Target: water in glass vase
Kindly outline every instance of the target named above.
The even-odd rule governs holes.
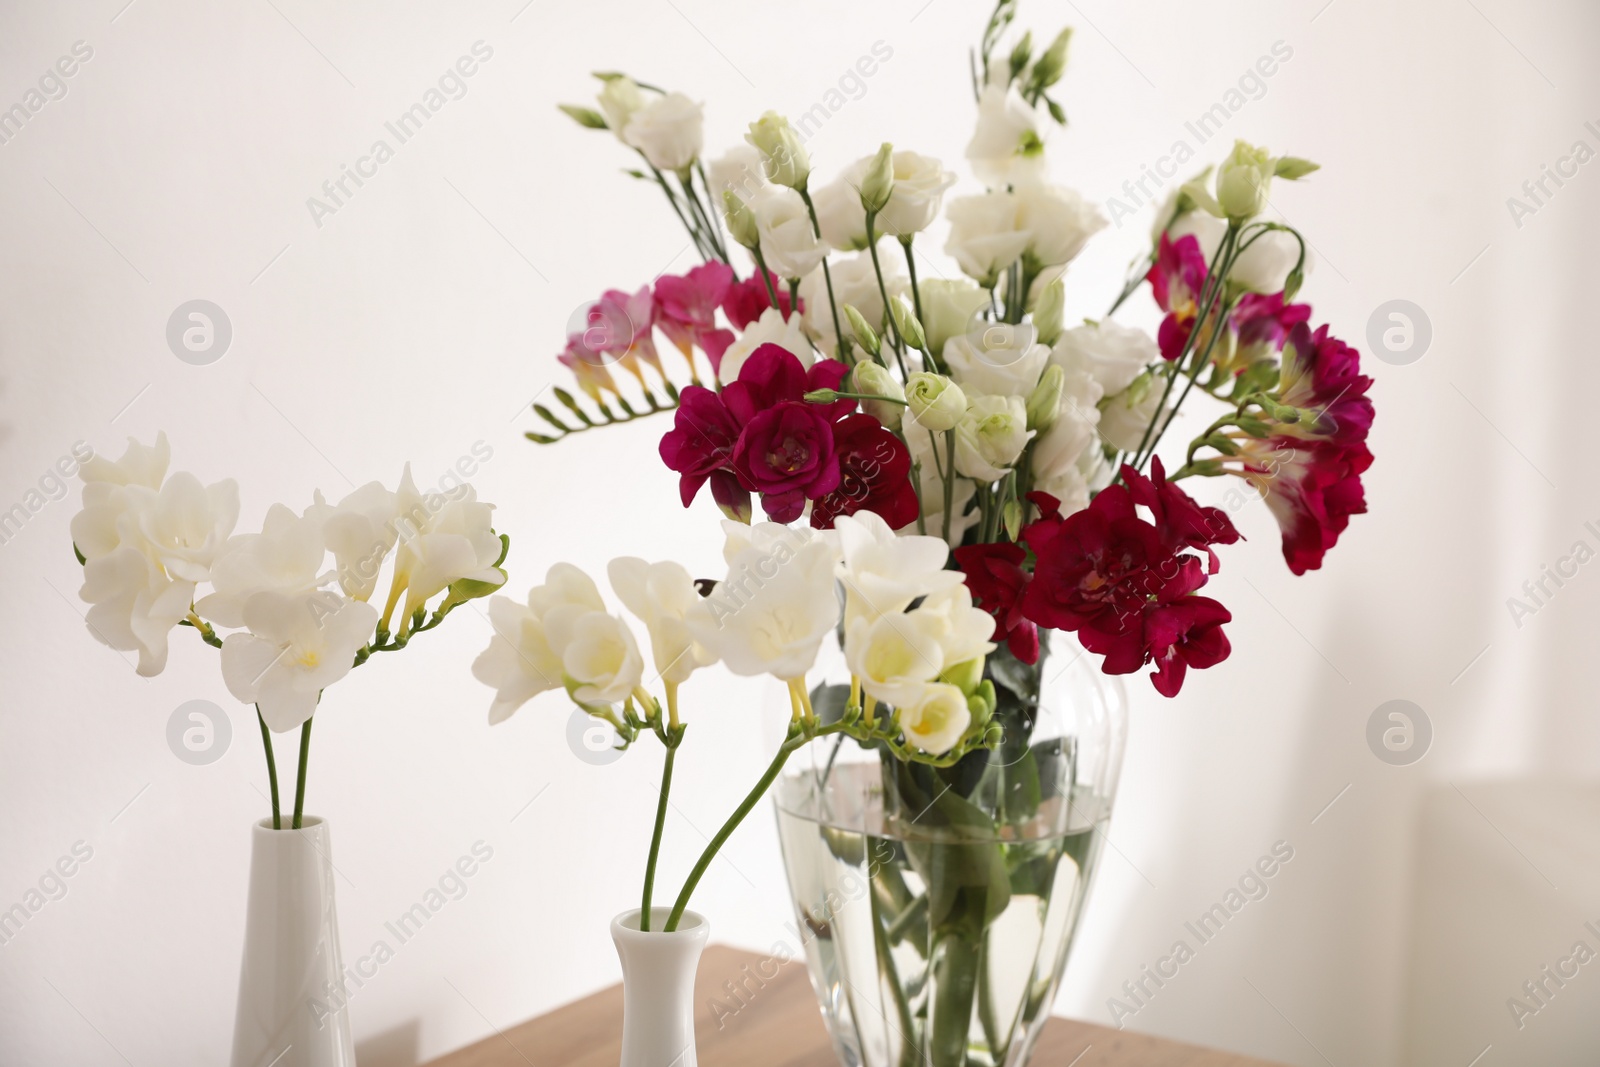
[[[1025,760],[983,780],[998,778],[1000,795],[943,786],[919,793],[916,782],[895,779],[907,769],[870,758],[815,767],[787,776],[778,786],[777,805],[781,840],[811,974],[836,1051],[846,1067],[1014,1067],[1025,1064],[1053,1001],[1104,836],[1095,832],[1110,815],[1110,799],[1078,781],[1071,740],[1037,748]],[[1008,796],[1027,794],[1026,809],[1008,811]]]

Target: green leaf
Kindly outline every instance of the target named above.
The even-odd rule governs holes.
[[[605,130],[610,128],[604,117],[598,112],[593,109],[574,105],[560,104],[557,108],[585,128]]]
[[[851,688],[848,684],[837,684],[831,685],[819,684],[810,692],[810,699],[814,711],[823,725],[831,725],[841,720],[849,704]]]
[[[1067,117],[1063,107],[1056,100],[1046,97],[1044,99],[1050,114],[1057,123],[1062,126],[1066,126],[1068,123]]]
[[[81,565],[85,565],[87,561],[86,558],[78,548],[74,542],[72,546],[74,554],[78,563]]]

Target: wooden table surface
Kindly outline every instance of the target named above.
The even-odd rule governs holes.
[[[696,1031],[700,1067],[838,1067],[803,962],[789,962],[751,998],[747,1007],[717,1025],[712,999],[727,1003],[724,981],[743,978],[741,968],[761,962],[761,956],[713,945],[704,952],[696,983]],[[619,1061],[622,1006],[621,986],[615,986],[432,1062],[429,1067],[616,1067]],[[1047,1025],[1032,1062],[1040,1067],[1253,1067],[1274,1067],[1267,1062],[1054,1017]]]

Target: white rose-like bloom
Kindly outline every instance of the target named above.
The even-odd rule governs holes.
[[[1102,386],[1082,368],[1064,369],[1063,391],[1055,422],[1033,445],[1031,464],[1035,488],[1061,500],[1063,514],[1070,514],[1088,505],[1088,485],[1083,474],[1084,456],[1098,451],[1097,431],[1101,416],[1098,404],[1103,394]]]
[[[475,678],[497,691],[488,716],[491,725],[505,720],[531,698],[545,691],[562,688],[565,670],[560,649],[552,646],[546,622],[554,621],[561,636],[569,636],[578,618],[591,613],[604,614],[605,606],[592,579],[580,569],[568,563],[557,563],[548,570],[545,583],[530,590],[525,604],[500,595],[489,599],[489,616],[495,634],[487,648],[475,660],[471,669]]]
[[[944,529],[944,482],[939,473],[939,464],[949,468],[945,455],[944,435],[931,433],[914,425],[908,420],[904,428],[906,443],[918,476],[918,488],[922,509],[923,526],[928,534],[942,536]],[[952,489],[950,543],[959,545],[967,531],[977,524],[981,517],[977,511],[968,514],[967,507],[976,494],[975,484],[968,479],[957,478]],[[919,533],[914,520],[901,530],[902,535]],[[938,466],[935,462],[934,439],[938,442]]]
[[[1110,396],[1125,391],[1145,369],[1160,360],[1157,342],[1145,331],[1107,319],[1097,323],[1087,323],[1063,332],[1051,352],[1050,362],[1060,366],[1067,372],[1084,371],[1100,385],[1103,395]]]
[[[1153,377],[1146,375],[1139,378],[1126,391],[1107,398],[1101,403],[1100,435],[1114,447],[1128,453],[1137,451],[1156,413],[1164,386]],[[1170,415],[1170,408],[1160,413],[1163,421]]]
[[[1264,295],[1272,295],[1283,291],[1288,278],[1300,256],[1300,244],[1292,234],[1282,231],[1269,231],[1254,239],[1236,258],[1228,276],[1229,280],[1247,291]],[[1306,268],[1310,267],[1310,258],[1308,254]]]
[[[687,570],[680,564],[670,561],[650,563],[636,557],[620,557],[609,562],[608,574],[613,588],[628,610],[644,623],[650,638],[655,670],[662,679],[671,684],[681,684],[698,668],[714,662],[713,653],[691,639],[685,617],[687,610],[701,599]]]
[[[627,143],[623,136],[623,132],[631,118],[644,104],[644,96],[637,83],[626,75],[606,79],[598,98],[600,109],[609,127],[617,137]]]
[[[985,482],[998,481],[1017,459],[1033,433],[1026,428],[1026,412],[1023,398],[1015,396],[979,396],[969,398],[968,411],[956,428],[956,469],[962,475]]]
[[[359,600],[367,600],[375,590],[383,560],[393,548],[398,537],[399,511],[399,495],[375,480],[352,491],[335,506],[327,505],[320,492],[315,493],[314,503],[305,514],[321,522],[327,547],[334,553],[339,582],[345,594]]]
[[[886,310],[869,252],[863,252],[830,261],[834,296],[839,307],[840,327],[850,339],[855,337],[843,309],[846,304],[854,306],[868,323],[882,335],[886,324]],[[805,305],[803,320],[808,333],[822,350],[831,354],[834,346],[833,322],[828,300],[826,280],[819,268],[802,281],[800,294]],[[891,298],[908,292],[908,277],[894,265],[901,259],[897,249],[893,256],[882,260],[885,287]],[[880,249],[880,257],[887,253]]]
[[[910,424],[923,431],[935,433],[953,429],[965,414],[968,401],[963,390],[950,377],[926,371],[916,371],[909,375],[906,387],[907,413]]]
[[[961,573],[945,568],[950,547],[940,538],[932,536],[898,536],[877,513],[862,511],[850,516],[840,516],[835,524],[842,559],[835,571],[845,590],[847,627],[857,619],[875,620],[881,616],[901,614],[914,600],[962,583]]]
[[[984,194],[955,198],[948,206],[946,213],[950,223],[950,233],[944,250],[956,260],[962,271],[986,288],[992,288],[1000,274],[1019,258],[1035,236],[1020,223],[1016,195],[1003,190],[992,190]]]
[[[937,218],[944,194],[956,181],[956,174],[945,169],[939,160],[908,151],[895,151],[891,157],[894,185],[888,202],[875,218],[875,227],[878,232],[899,237],[908,237],[924,230]]]
[[[964,334],[979,324],[978,312],[989,305],[990,299],[987,292],[967,278],[918,280],[922,311],[921,322],[929,349],[936,357],[940,356],[947,341],[952,337]]]
[[[725,154],[706,164],[707,176],[710,187],[716,194],[731,191],[746,201],[767,185],[762,154],[750,145],[741,143],[729,149]],[[718,195],[713,198],[716,205],[722,205],[722,197]]]
[[[408,629],[410,617],[432,597],[460,578],[501,585],[507,575],[497,567],[503,545],[491,527],[492,505],[477,501],[474,488],[462,485],[448,497],[435,492],[424,496],[417,491],[407,463],[397,495],[398,510],[403,519],[395,563],[395,581],[390,604],[402,588],[407,594],[400,628]]]
[[[914,701],[900,707],[900,724],[908,741],[929,754],[942,755],[958,744],[971,724],[971,713],[965,696],[957,686],[943,683],[933,683],[924,686]]]
[[[79,476],[84,483],[82,508],[71,521],[72,542],[87,560],[108,554],[126,542],[142,550],[147,546],[139,530],[138,508],[150,500],[150,493],[140,494],[131,490],[143,489],[152,492],[159,490],[165,478],[170,458],[170,447],[163,431],[149,447],[130,437],[123,457],[115,462],[96,454],[80,466]]]
[[[938,676],[945,663],[938,635],[942,625],[938,617],[898,612],[873,618],[857,618],[847,623],[844,653],[851,674],[860,680],[864,691],[875,699],[895,707],[913,703],[919,699],[926,684]]]
[[[686,167],[699,156],[703,145],[703,107],[679,91],[655,96],[632,112],[623,128],[622,138],[625,143],[641,151],[652,166],[663,171],[678,171]]]
[[[963,336],[951,338],[944,348],[944,360],[955,380],[968,395],[1026,396],[1038,383],[1040,376],[1050,357],[1050,348],[1038,343],[1035,327],[1031,324],[983,323]]]
[[[631,630],[621,619],[600,610],[580,614],[552,613],[544,621],[551,648],[560,650],[563,677],[574,702],[587,707],[620,705],[630,697],[643,681],[643,660]]]
[[[171,579],[151,557],[137,548],[126,545],[88,559],[83,569],[84,582],[78,595],[91,605],[85,617],[91,635],[115,650],[139,652],[138,674],[149,678],[162,672],[167,661],[169,632],[189,613],[195,582]]]
[[[852,251],[867,248],[865,212],[861,202],[860,188],[874,157],[864,157],[848,165],[834,180],[814,190],[811,194],[817,215],[822,238],[833,248],[840,251]]]
[[[1092,235],[1107,227],[1110,223],[1099,207],[1070,188],[1029,180],[1015,186],[1018,225],[1031,234],[1027,254],[1035,268],[1065,265],[1075,259]]]
[[[1050,126],[1047,116],[1026,101],[1014,83],[1010,85],[990,84],[985,86],[979,95],[977,127],[965,153],[976,175],[990,187],[998,189],[1038,174],[1043,168],[1043,140]]]
[[[1227,229],[1227,223],[1201,210],[1191,210],[1177,218],[1166,232],[1170,242],[1175,244],[1187,236],[1195,237],[1201,252],[1208,264],[1214,259]]]
[[[769,675],[784,681],[802,678],[813,667],[822,642],[839,622],[840,608],[833,578],[836,551],[830,540],[809,530],[778,528],[785,531],[769,552],[761,541],[746,542],[746,547],[735,552],[727,577],[710,596],[691,606],[685,616],[692,637],[719,658],[733,674],[744,676]]]
[[[261,533],[233,536],[211,566],[210,577],[212,592],[195,603],[196,613],[219,625],[232,628],[244,626],[244,604],[256,593],[270,591],[289,596],[307,595],[319,585],[326,549],[323,524],[314,508],[303,518],[280,503],[268,509]]]
[[[814,363],[815,357],[811,344],[806,338],[801,315],[792,315],[786,320],[779,308],[767,307],[755,322],[750,323],[723,353],[718,369],[718,378],[725,384],[735,381],[743,366],[753,352],[763,344],[773,343],[791,352],[808,368]]]
[[[326,590],[292,598],[273,592],[258,593],[245,602],[243,613],[248,632],[235,632],[224,639],[221,654],[222,676],[231,693],[243,703],[256,705],[270,730],[282,733],[302,725],[315,713],[320,692],[350,672],[356,652],[366,644],[379,618],[375,607]]]
[[[228,539],[237,521],[239,506],[237,483],[230,478],[206,487],[190,472],[176,472],[153,494],[142,487],[130,487],[127,492],[143,498],[136,506],[139,530],[161,563],[173,577],[194,582],[205,581],[209,576],[211,564]]]
[[[828,253],[828,247],[814,235],[809,215],[800,194],[792,188],[770,184],[751,195],[748,205],[756,218],[761,252],[768,268],[780,278],[790,280],[804,278],[815,272]]]

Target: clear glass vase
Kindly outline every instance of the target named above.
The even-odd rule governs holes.
[[[775,791],[782,848],[811,977],[838,1056],[846,1067],[1015,1067],[1026,1063],[1054,999],[1097,863],[1114,800],[1126,736],[1126,697],[1120,680],[1103,676],[1069,633],[1041,634],[1045,646],[1038,665],[1021,664],[1002,649],[991,656],[986,675],[995,682],[1005,741],[944,770],[900,763],[887,753],[822,738],[795,755]]]

